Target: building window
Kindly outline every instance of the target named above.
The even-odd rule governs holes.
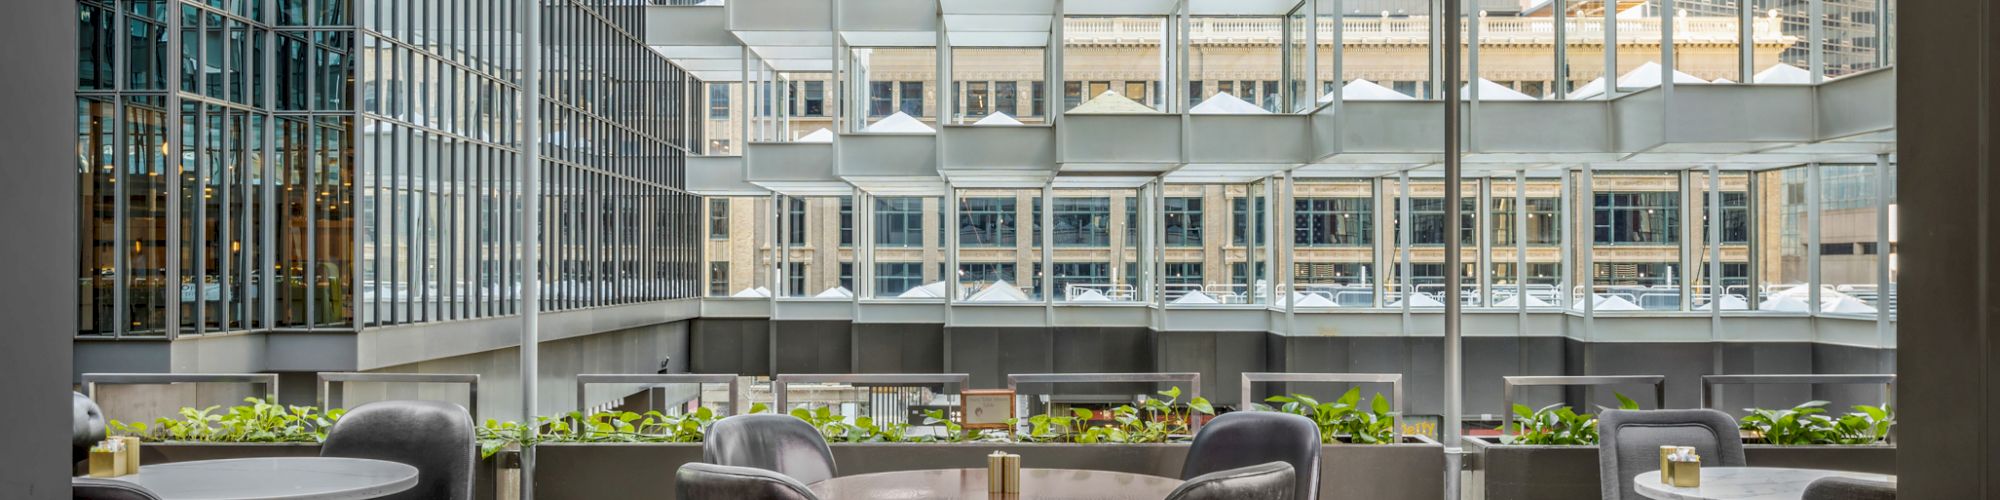
[[[851,262],[839,262],[840,275],[839,279],[841,287],[845,289],[851,293],[854,289],[854,264]]]
[[[911,289],[922,285],[922,263],[914,262],[884,262],[876,264],[876,275],[875,292],[877,296],[887,297],[899,295]]]
[[[1102,290],[1107,285],[1111,284],[1110,267],[1109,263],[1095,262],[1084,263],[1074,262],[1059,262],[1054,264],[1053,289],[1052,294],[1062,297],[1068,297],[1076,295],[1068,291],[1069,285],[1077,285]]]
[[[959,214],[959,246],[964,247],[1013,247],[1016,243],[1016,199],[1011,197],[986,197],[982,198],[965,198],[960,201]]]
[[[786,291],[788,296],[802,296],[807,294],[807,264],[800,262],[787,263],[786,269],[787,287]]]
[[[964,113],[968,116],[983,116],[988,114],[989,99],[987,82],[964,82],[964,101],[965,109]]]
[[[1203,82],[1199,81],[1189,81],[1188,103],[1188,107],[1191,108],[1199,104],[1205,97],[1203,94]]]
[[[1041,81],[1030,82],[1031,104],[1027,116],[1042,116],[1045,112],[1045,83]]]
[[[729,200],[724,198],[709,199],[709,238],[719,240],[725,240],[729,238],[729,227],[730,223],[729,212]]]
[[[787,237],[786,245],[790,247],[805,246],[807,235],[806,201],[802,198],[795,198],[787,197],[786,202],[788,215],[787,220]]]
[[[1148,100],[1148,82],[1126,82],[1124,92],[1127,97],[1135,102],[1151,106]]]
[[[1410,198],[1411,213],[1409,219],[1411,226],[1411,244],[1420,246],[1443,245],[1447,227],[1445,198]],[[1476,222],[1476,197],[1462,198],[1461,211],[1461,242],[1467,246],[1476,244],[1477,227]],[[1401,207],[1399,203],[1392,208],[1392,215],[1398,215],[1397,224],[1401,223],[1400,211]],[[1400,227],[1394,241],[1401,242]]]
[[[1677,264],[1668,262],[1656,262],[1636,263],[1600,262],[1594,264],[1593,285],[1665,285],[1670,277],[1678,283],[1683,277],[1675,277]],[[1648,301],[1641,297],[1633,302],[1645,306]]]
[[[1017,83],[1013,81],[994,82],[993,106],[995,111],[1012,116],[1020,116],[1017,106],[1018,99],[1017,90]]]
[[[1263,278],[1266,270],[1265,262],[1256,262],[1254,268],[1255,272],[1253,276],[1250,272],[1250,268],[1243,262],[1235,262],[1230,264],[1231,274],[1230,279],[1233,284],[1241,286],[1246,286],[1251,284],[1255,281]]]
[[[1125,228],[1124,235],[1125,246],[1130,247],[1136,247],[1138,239],[1139,217],[1139,202],[1137,197],[1124,197],[1125,217],[1124,226]]]
[[[854,233],[854,224],[853,201],[852,196],[840,196],[840,211],[839,215],[840,231],[840,246],[845,247],[850,247],[853,245]]]
[[[923,246],[923,235],[922,220],[923,214],[922,197],[883,197],[875,199],[876,227],[876,246],[881,247],[914,248]]]
[[[924,117],[924,103],[923,82],[900,82],[900,111],[912,117]]]
[[[1679,222],[1679,193],[1668,192],[1595,193],[1594,241],[1601,244],[1632,244],[1651,245],[1674,244],[1678,242]]]
[[[1740,244],[1747,243],[1749,238],[1748,222],[1749,218],[1748,195],[1743,192],[1720,192],[1721,201],[1720,214],[1723,224],[1720,230],[1722,244]],[[1700,236],[1701,241],[1707,243],[1710,230],[1707,219],[1709,199],[1706,192],[1699,195],[1703,209],[1703,224]]]
[[[1053,204],[1054,244],[1058,247],[1106,247],[1110,246],[1109,237],[1110,198],[1106,197],[1055,197]]]
[[[1203,241],[1203,210],[1201,197],[1168,197],[1163,200],[1165,209],[1162,215],[1164,223],[1164,241],[1168,247],[1200,247]],[[1199,278],[1199,268],[1197,263],[1196,274]]]
[[[1262,215],[1267,206],[1263,197],[1256,197],[1256,210],[1257,214],[1253,217],[1247,203],[1247,198],[1239,197],[1231,199],[1232,211],[1232,243],[1239,246],[1245,245],[1245,235],[1251,231],[1251,226],[1255,226],[1255,238],[1257,246],[1265,244],[1267,230]]]
[[[825,107],[824,88],[825,82],[821,81],[803,81],[802,116],[825,116]]]
[[[1065,110],[1078,106],[1082,100],[1082,82],[1064,82],[1064,96]]]
[[[883,117],[891,115],[894,103],[893,98],[894,82],[869,82],[868,100],[870,117]]]
[[[1561,226],[1559,222],[1560,198],[1527,198],[1527,224],[1526,228],[1527,244],[1540,246],[1555,245],[1559,243]],[[1517,217],[1515,209],[1515,199],[1511,197],[1494,197],[1493,219],[1495,246],[1512,246],[1518,244],[1515,240],[1515,224]]]
[[[729,84],[709,84],[709,118],[714,119],[728,119],[730,115],[730,89]]]
[[[1162,282],[1168,286],[1177,285],[1190,286],[1197,289],[1203,282],[1203,262],[1167,262],[1165,266],[1165,275]]]
[[[709,288],[708,293],[712,296],[725,296],[729,294],[730,285],[729,280],[729,263],[724,261],[710,262],[709,271]]]
[[[1365,246],[1372,243],[1373,225],[1373,210],[1371,198],[1344,197],[1340,198],[1300,198],[1295,200],[1294,222],[1295,226],[1294,244],[1298,246]]]

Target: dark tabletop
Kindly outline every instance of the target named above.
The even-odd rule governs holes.
[[[986,468],[969,468],[889,472],[838,477],[809,485],[816,495],[825,500],[881,499],[886,500],[984,500],[989,498]],[[1005,498],[1023,500],[1162,500],[1176,487],[1181,484],[1182,480],[1137,474],[1102,471],[1023,468],[1021,474],[1021,494]]]

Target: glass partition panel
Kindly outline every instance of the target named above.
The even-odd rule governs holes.
[[[1607,95],[1604,91],[1606,36],[1602,3],[1591,3],[1578,0],[1564,0],[1565,11],[1561,12],[1566,40],[1563,59],[1563,74],[1558,83],[1563,87],[1555,90],[1565,99],[1575,100],[1586,99],[1603,99]]]
[[[1753,260],[1751,265],[1756,287],[1749,302],[1752,309],[1801,313],[1811,311],[1805,298],[1806,287],[1809,281],[1807,251],[1807,170],[1803,167],[1797,167],[1752,173],[1751,191],[1752,229],[1751,240]]]
[[[1064,110],[1091,113],[1150,113],[1168,109],[1161,100],[1161,84],[1167,74],[1161,52],[1166,26],[1165,17],[1082,17],[1063,17],[1064,29],[1063,51]]]
[[[1375,267],[1376,202],[1375,183],[1369,179],[1298,179],[1293,186],[1293,200],[1290,215],[1292,226],[1292,281],[1299,307],[1374,307],[1379,305],[1375,291],[1380,269]]]
[[[953,86],[954,115],[951,124],[1012,125],[1008,120],[1029,124],[1046,122],[1048,95],[1046,87],[1046,51],[1041,48],[953,48],[951,65]]]
[[[1448,229],[1447,208],[1444,183],[1438,180],[1417,179],[1410,182],[1407,215],[1403,211],[1402,191],[1398,181],[1389,181],[1384,186],[1388,193],[1382,198],[1387,205],[1384,209],[1392,222],[1390,242],[1395,250],[1392,260],[1399,266],[1404,266],[1402,247],[1408,245],[1407,280],[1401,275],[1406,269],[1399,267],[1386,283],[1391,283],[1387,307],[1401,308],[1400,300],[1406,293],[1411,295],[1410,307],[1443,307],[1446,296],[1446,254],[1444,250]],[[1461,296],[1467,306],[1478,306],[1477,274],[1478,268],[1478,182],[1462,183],[1461,220]],[[1408,225],[1408,239],[1403,238],[1403,228]]]
[[[1812,82],[1810,56],[1812,42],[1810,38],[1810,3],[1785,0],[1754,0],[1754,35],[1757,45],[1754,56],[1752,83],[1804,84]]]
[[[1725,83],[1746,81],[1741,73],[1739,2],[1718,0],[1675,1],[1674,55],[1677,83],[1697,83],[1682,76],[1690,76],[1705,82]],[[1656,4],[1661,0],[1650,0]]]
[[[1682,180],[1679,173],[1600,171],[1593,176],[1592,206],[1588,241],[1592,242],[1592,290],[1597,311],[1646,310],[1681,310],[1680,289],[1687,275],[1681,264],[1682,224]]]
[[[1230,242],[1224,254],[1228,256],[1229,278],[1226,295],[1219,290],[1216,299],[1223,303],[1254,304],[1270,304],[1271,286],[1267,253],[1272,240],[1270,234],[1273,228],[1272,207],[1269,197],[1270,181],[1266,180],[1244,185],[1229,185],[1224,190],[1229,200],[1231,223]]]
[[[854,216],[852,196],[780,196],[780,238],[784,246],[779,258],[777,289],[781,298],[853,299],[854,295]]]
[[[876,298],[919,298],[942,299],[942,294],[926,295],[944,288],[944,221],[940,197],[885,196],[873,198],[872,249],[873,282],[870,296]]]
[[[1711,208],[1711,179],[1706,171],[1691,172],[1688,193],[1700,210],[1690,218],[1701,221],[1694,238],[1700,244],[1692,250],[1697,259],[1689,274],[1691,308],[1706,311],[1715,300],[1723,310],[1748,310],[1749,264],[1749,244],[1751,231],[1748,187],[1750,174],[1739,172],[1724,172],[1717,176],[1715,188],[1721,203]],[[1720,241],[1720,255],[1710,251],[1712,241]],[[1719,240],[1710,238],[1711,231],[1719,231]],[[1719,262],[1720,275],[1711,266]],[[1714,227],[1716,219],[1721,221],[1720,227]]]
[[[739,103],[736,97],[742,94],[742,85],[735,83],[708,83],[703,85],[706,95],[705,103],[700,112],[705,117],[703,121],[703,135],[706,139],[703,154],[720,156],[740,154],[739,144],[743,142],[740,137],[742,130],[738,120],[743,119],[745,102]]]
[[[771,197],[713,197],[706,200],[704,210],[705,253],[706,295],[716,297],[763,298],[772,296],[769,274],[771,270],[772,246],[776,217],[771,213]]]
[[[1823,313],[1865,315],[1872,318],[1880,305],[1881,289],[1877,274],[1880,253],[1876,215],[1880,208],[1878,183],[1885,181],[1874,164],[1861,165],[1821,165],[1819,202],[1820,206],[1819,236],[1821,301],[1819,310]]]
[[[1508,177],[1494,179],[1490,184],[1492,243],[1490,252],[1492,265],[1490,303],[1493,307],[1517,308],[1523,305],[1530,308],[1560,307],[1561,263],[1561,207],[1560,180],[1552,178],[1528,178],[1525,183]]]
[[[1365,11],[1357,7],[1348,7],[1341,11],[1342,32],[1340,66],[1344,100],[1398,99],[1381,89],[1416,99],[1441,99],[1433,85],[1431,50],[1434,40],[1429,2],[1397,2],[1384,5],[1381,10]]]
[[[1188,105],[1196,113],[1231,114],[1277,112],[1284,109],[1280,100],[1282,82],[1286,80],[1284,43],[1285,19],[1276,17],[1223,17],[1201,16],[1189,20],[1190,45],[1187,60],[1189,78]]]
[[[1058,189],[1047,208],[1051,213],[1053,268],[1049,275],[1053,285],[1052,292],[1057,301],[1082,302],[1116,302],[1137,301],[1143,298],[1137,285],[1139,244],[1137,189]]]
[[[958,253],[957,285],[948,291],[937,291],[956,294],[956,300],[963,302],[1020,302],[1041,300],[1041,243],[1038,237],[1040,190],[984,189],[957,190],[956,196]]]
[[[936,76],[936,48],[855,48],[851,50],[850,82],[857,86],[858,108],[848,108],[851,114],[859,119],[857,131],[878,132],[933,132],[937,123]]]
[[[789,141],[807,141],[824,142],[823,138],[834,131],[832,117],[839,91],[834,87],[830,73],[784,73],[785,102],[782,139]]]
[[[1824,39],[1819,41],[1825,62],[1824,75],[1829,79],[1882,67],[1887,64],[1887,54],[1882,26],[1888,21],[1880,8],[1884,4],[1874,0],[1824,0],[1822,19]]]
[[[1308,3],[1302,3],[1284,20],[1289,31],[1285,43],[1285,65],[1287,72],[1285,77],[1288,99],[1285,109],[1295,113],[1310,111],[1316,102],[1316,75],[1312,73],[1312,62],[1315,57],[1316,39],[1315,30],[1316,20],[1310,15]]]
[[[1553,93],[1555,55],[1554,44],[1542,40],[1553,41],[1554,17],[1516,12],[1479,10],[1476,14],[1479,44],[1476,64],[1479,79],[1475,81],[1481,100],[1502,101],[1548,99]]]

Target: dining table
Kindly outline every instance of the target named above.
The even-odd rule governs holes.
[[[824,500],[893,499],[966,500],[992,498],[988,490],[987,468],[967,468],[900,471],[843,476],[814,483],[808,486],[814,494]],[[1140,474],[1093,470],[1032,468],[1022,468],[1019,493],[1002,497],[1011,500],[1162,500],[1184,481],[1177,479]]]
[[[177,462],[140,466],[139,473],[111,478],[144,487],[164,500],[361,500],[378,498],[408,490],[418,483],[418,470],[410,465],[382,460],[327,457],[284,457],[280,458],[250,458]]]
[[[1705,466],[1701,468],[1699,487],[1678,487],[1663,483],[1658,470],[1637,474],[1634,483],[1635,492],[1645,497],[1660,500],[1799,500],[1810,483],[1821,478],[1838,476],[1872,481],[1894,483],[1895,477],[1889,475],[1830,470],[1790,468]]]

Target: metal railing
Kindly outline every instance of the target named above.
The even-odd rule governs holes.
[[[1511,434],[1514,423],[1513,410],[1516,387],[1585,387],[1642,384],[1648,384],[1653,386],[1655,409],[1665,408],[1664,382],[1666,377],[1662,375],[1612,375],[1610,376],[1513,376],[1503,377],[1503,400],[1501,432],[1503,436]]]
[[[1715,408],[1714,398],[1718,392],[1713,389],[1717,386],[1728,385],[1775,385],[1779,384],[1814,385],[1882,385],[1882,401],[1885,406],[1893,402],[1896,375],[1890,374],[1759,374],[1757,375],[1707,375],[1702,377],[1701,398],[1703,408]]]
[[[1010,374],[1007,378],[1007,388],[1016,392],[1016,397],[1019,397],[1018,389],[1021,384],[1103,383],[1187,383],[1188,389],[1184,394],[1188,401],[1201,396],[1200,374],[1196,372],[1166,372],[1162,373],[1072,373],[1050,374]],[[1189,426],[1190,432],[1198,432],[1201,423],[1199,418],[1190,418]]]
[[[953,384],[962,389],[969,386],[969,374],[959,373],[948,374],[783,374],[773,377],[772,385],[774,410],[779,413],[786,413],[789,404],[788,385],[802,383],[837,383],[854,385],[895,386],[924,386]]]
[[[1246,410],[1253,408],[1251,398],[1253,382],[1303,382],[1326,383],[1385,383],[1391,386],[1392,415],[1397,421],[1393,428],[1394,442],[1401,443],[1404,437],[1402,416],[1406,413],[1403,386],[1403,375],[1394,373],[1292,373],[1270,372],[1246,372],[1241,375],[1241,392]]]
[[[266,400],[275,402],[279,393],[279,378],[278,374],[262,373],[242,373],[224,374],[190,373],[84,373],[80,378],[85,396],[95,400],[96,387],[101,384],[108,385],[144,385],[186,383],[237,383],[260,384],[266,388]]]
[[[646,384],[649,389],[654,386],[672,384],[693,384],[698,387],[702,384],[726,384],[728,388],[727,405],[722,416],[736,415],[739,411],[738,403],[740,396],[738,375],[734,374],[580,374],[575,377],[576,389],[576,410],[585,413],[589,407],[586,391],[587,386],[598,384]]]
[[[468,413],[476,419],[478,415],[478,388],[480,376],[476,374],[379,373],[343,372],[323,372],[318,374],[319,393],[318,400],[321,409],[333,408],[335,404],[341,404],[345,397],[336,397],[333,389],[337,384],[352,383],[444,383],[465,384],[468,388]]]

